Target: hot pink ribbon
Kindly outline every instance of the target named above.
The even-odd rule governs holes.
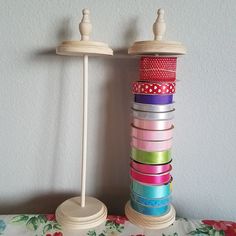
[[[170,163],[162,165],[152,165],[139,163],[132,160],[130,165],[131,165],[132,168],[136,170],[143,173],[150,174],[161,174],[166,172],[170,172],[172,169],[172,167]]]
[[[171,176],[169,172],[168,172],[161,174],[155,174],[157,175],[151,174],[144,174],[140,172],[137,171],[131,167],[130,170],[130,174],[133,179],[139,182],[147,184],[160,185],[166,184],[167,183],[171,180]]]

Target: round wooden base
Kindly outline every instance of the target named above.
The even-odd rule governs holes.
[[[161,229],[166,228],[171,225],[175,221],[175,217],[176,213],[174,208],[171,204],[170,210],[167,214],[159,217],[156,217],[144,215],[136,211],[131,207],[130,202],[131,201],[128,201],[125,207],[125,213],[130,222],[142,228],[151,229]]]
[[[70,229],[85,229],[97,227],[105,221],[107,217],[107,208],[102,202],[95,198],[90,197],[86,197],[85,202],[85,207],[81,207],[80,203],[82,198],[78,197],[74,197],[74,198],[69,199],[62,203],[56,210],[56,219],[58,223],[62,225],[62,227],[64,227]]]

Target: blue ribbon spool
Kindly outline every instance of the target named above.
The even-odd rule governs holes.
[[[137,194],[143,197],[148,198],[163,198],[169,196],[171,193],[172,189],[171,184],[172,186],[172,178],[171,181],[169,183],[162,185],[148,185],[142,184],[136,181],[131,178],[131,190]]]
[[[133,200],[142,205],[149,207],[162,207],[170,204],[171,200],[171,195],[166,196],[168,197],[160,198],[146,198],[139,195],[135,193],[131,190],[130,196]]]
[[[135,94],[134,96],[134,100],[136,103],[153,104],[157,104],[155,105],[161,104],[159,105],[164,104],[169,104],[173,103],[173,95],[149,95]]]
[[[135,201],[135,200],[131,198],[130,201],[132,208],[138,212],[145,215],[152,216],[160,216],[164,215],[168,213],[170,209],[170,205],[168,205],[160,207],[148,207],[141,204]]]

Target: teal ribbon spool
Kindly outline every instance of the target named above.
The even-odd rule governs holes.
[[[132,208],[138,212],[145,215],[152,216],[160,216],[164,215],[168,213],[170,209],[170,205],[168,205],[160,207],[148,207],[141,204],[137,202],[133,199],[131,197],[130,201]]]
[[[162,185],[148,185],[142,184],[132,179],[131,180],[131,190],[137,194],[143,197],[148,198],[162,198],[166,197],[170,195],[172,190],[172,178],[171,181],[169,183]]]
[[[131,190],[130,196],[133,200],[142,205],[149,207],[162,207],[170,204],[171,200],[171,194],[166,197],[162,198],[146,198],[141,196],[137,194]]]

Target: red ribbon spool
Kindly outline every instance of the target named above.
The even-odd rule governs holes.
[[[140,80],[142,81],[157,82],[175,82],[176,80],[176,66],[177,58],[175,57],[141,57],[140,64]]]
[[[175,92],[176,83],[171,82],[161,83],[155,83],[139,81],[137,82],[133,82],[132,87],[132,93],[135,94],[140,94],[157,95],[163,95],[174,94]]]

